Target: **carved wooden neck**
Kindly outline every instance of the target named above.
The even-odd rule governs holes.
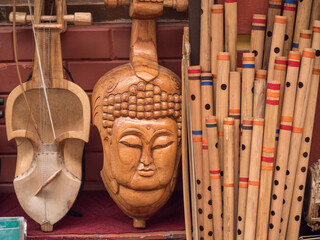
[[[158,58],[157,54],[156,31],[156,19],[149,20],[133,19],[132,25],[131,42],[131,46],[130,61],[134,69],[136,76],[148,82],[152,80],[158,76]]]

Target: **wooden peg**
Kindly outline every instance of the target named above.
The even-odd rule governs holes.
[[[267,82],[266,84],[267,78],[267,72],[268,71],[259,69],[259,70],[256,71],[254,85],[254,91],[253,110],[253,117],[256,118],[264,118],[265,110],[265,102],[266,96]]]

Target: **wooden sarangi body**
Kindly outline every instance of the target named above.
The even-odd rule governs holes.
[[[14,20],[17,16],[24,16],[32,21],[36,45],[36,49],[32,80],[24,83],[13,90],[8,97],[6,107],[6,123],[8,140],[15,139],[17,144],[17,162],[14,183],[15,192],[22,207],[31,218],[40,224],[43,231],[53,231],[53,225],[63,217],[69,211],[77,196],[81,185],[82,171],[82,158],[84,143],[88,141],[90,125],[90,104],[88,96],[78,85],[64,79],[61,50],[60,33],[66,29],[65,12],[65,1],[56,0],[57,17],[47,16],[51,22],[41,23],[42,1],[34,1],[34,16],[28,16],[22,13],[12,14]],[[80,15],[82,24],[91,24],[91,18],[90,14]],[[23,23],[22,19],[17,18],[18,22]]]

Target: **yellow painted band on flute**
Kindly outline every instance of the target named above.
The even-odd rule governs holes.
[[[286,69],[286,66],[279,65],[275,65],[274,68],[275,70],[279,70],[286,71],[287,67]]]
[[[320,75],[320,69],[313,69],[313,70],[312,74],[315,75]]]
[[[230,55],[218,55],[217,58],[217,60],[230,60]]]
[[[248,183],[239,183],[239,188],[248,188]]]
[[[206,123],[216,123],[217,122],[216,119],[206,119]]]
[[[224,125],[234,125],[234,121],[224,121],[224,123],[223,121]]]
[[[204,139],[202,139],[202,143],[207,144],[208,142],[208,140]]]
[[[210,176],[210,179],[221,179],[220,173],[219,175],[214,175]]]
[[[202,142],[202,138],[193,138],[193,142]]]
[[[229,113],[241,113],[241,110],[239,109],[229,109]]]
[[[303,57],[314,58],[315,58],[315,52],[303,51]]]
[[[258,186],[260,185],[260,182],[258,181],[249,181],[248,183],[249,185]]]
[[[275,17],[275,18],[274,22],[277,23],[286,24],[287,23],[287,19],[285,18]]]
[[[259,125],[263,126],[264,125],[264,121],[255,121],[254,119],[253,124],[254,125]]]
[[[273,164],[272,166],[262,165],[261,166],[261,170],[273,170]]]
[[[289,53],[289,55],[288,59],[299,60],[300,60],[301,56],[300,53]]]
[[[257,74],[256,73],[255,78],[264,79],[268,78],[267,77],[267,75],[265,74]]]
[[[218,136],[224,136],[224,132],[222,131],[218,131]]]
[[[212,13],[223,13],[223,8],[220,8],[214,9],[212,7],[211,12]]]
[[[255,57],[244,57],[243,56],[242,61],[253,61],[254,62],[255,61]]]
[[[293,127],[292,130],[292,132],[297,133],[303,133],[303,128],[295,127]]]
[[[275,149],[276,148],[267,147],[263,147],[262,151],[268,153],[274,153]]]
[[[281,122],[293,122],[293,117],[291,116],[281,116]]]
[[[232,183],[223,183],[223,186],[226,187],[234,187],[234,184]]]
[[[311,39],[312,38],[312,34],[310,34],[300,33],[300,37],[303,38]]]
[[[269,97],[273,97],[276,98],[280,97],[280,93],[278,92],[267,92],[267,96]]]
[[[320,27],[313,27],[313,32],[317,32],[320,33]]]
[[[243,125],[252,125],[253,123],[253,121],[251,120],[243,120]]]

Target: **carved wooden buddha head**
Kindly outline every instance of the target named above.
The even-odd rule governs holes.
[[[136,76],[130,64],[127,64],[116,68],[104,75],[96,85],[93,95],[93,123],[99,128],[104,151],[104,164],[101,173],[106,188],[119,207],[128,215],[134,219],[134,227],[144,227],[147,219],[166,203],[174,189],[181,152],[180,138],[181,134],[181,94],[179,78],[168,69],[159,66],[159,76],[149,82],[144,81]]]

